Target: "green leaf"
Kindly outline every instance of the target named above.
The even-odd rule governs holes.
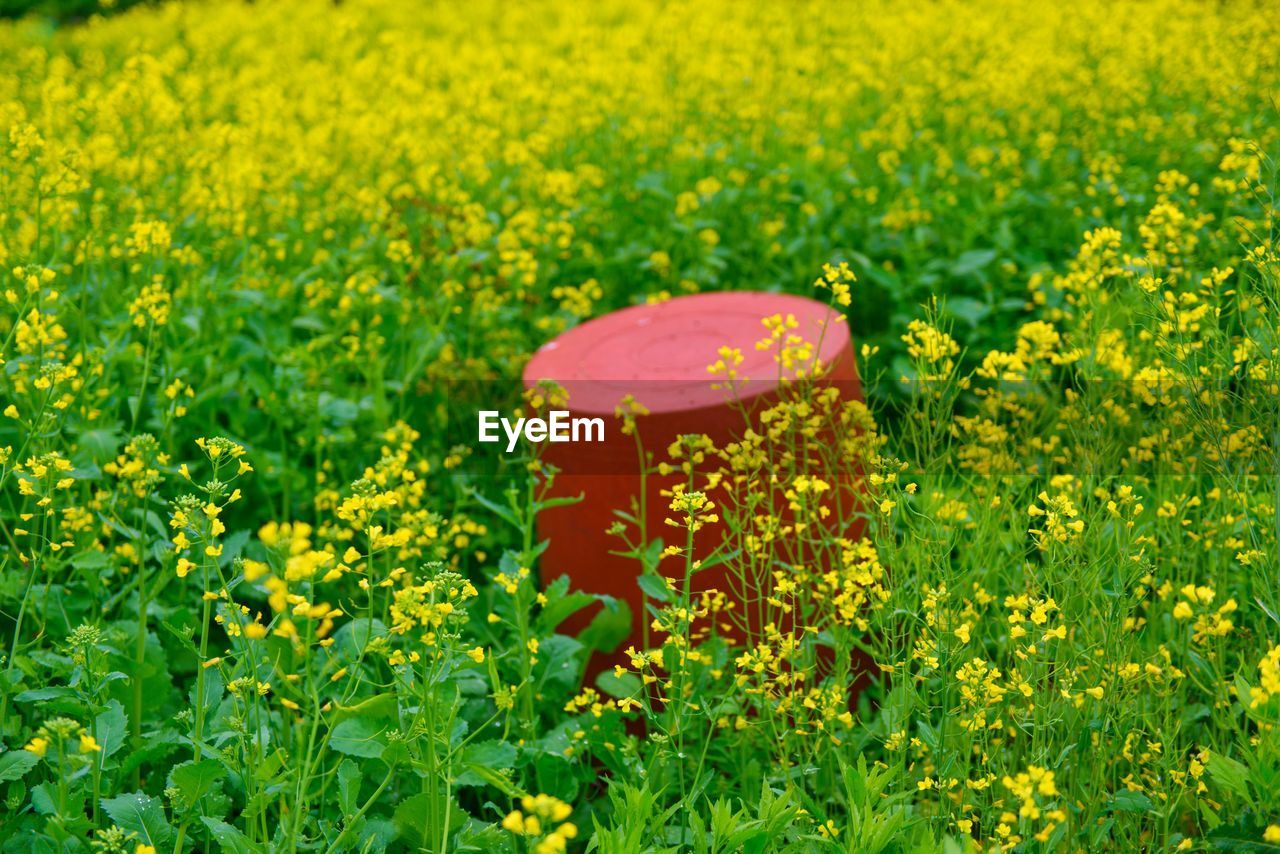
[[[700,562],[694,572],[699,573],[734,560],[738,557],[741,551],[740,549],[735,549],[726,551],[721,550]]]
[[[161,621],[161,626],[190,653],[198,657],[199,655],[199,650],[192,640],[193,636],[193,629],[189,626],[178,626],[166,621]]]
[[[499,774],[499,770],[512,768],[516,763],[518,752],[515,746],[506,742],[496,740],[470,744],[462,753],[461,762],[464,769],[454,780],[455,787],[492,785],[495,778],[504,781],[505,787],[499,784],[498,788],[503,791],[510,787],[510,782]]]
[[[438,842],[445,829],[436,825],[444,816],[446,805],[443,796],[434,801],[429,793],[422,793],[407,798],[396,807],[393,819],[402,839],[406,840],[413,848],[423,848]],[[455,830],[463,824],[467,814],[455,804],[449,810],[449,831]]]
[[[987,304],[971,297],[958,296],[949,298],[944,305],[947,313],[964,321],[974,328],[991,313],[991,307]]]
[[[550,634],[567,618],[597,601],[597,597],[582,591],[569,591],[570,578],[562,575],[549,585],[544,592],[549,602],[538,615],[537,624],[540,634]]]
[[[59,814],[55,795],[52,792],[51,784],[46,782],[33,788],[31,794],[31,803],[37,814],[51,816]]]
[[[626,601],[603,596],[600,599],[604,607],[581,633],[577,639],[589,650],[611,653],[631,634],[633,623],[631,610]]]
[[[1123,812],[1150,812],[1153,808],[1153,803],[1147,795],[1141,792],[1126,790],[1121,790],[1112,796],[1109,805],[1112,810]]]
[[[576,688],[580,682],[583,645],[577,639],[557,634],[543,640],[539,646],[539,661],[537,667],[538,678],[544,687],[551,684],[557,684],[566,689]]]
[[[565,496],[549,498],[536,502],[536,508],[538,511],[555,508],[570,506],[580,503],[585,500],[585,493],[580,493],[573,496]]]
[[[101,806],[114,823],[124,830],[138,833],[139,842],[156,848],[167,847],[173,835],[173,829],[166,818],[160,801],[139,792],[102,800]]]
[[[963,252],[951,265],[950,270],[951,276],[960,277],[974,274],[991,264],[997,257],[997,251],[992,249],[976,249]]]
[[[261,845],[250,842],[242,832],[226,822],[206,816],[201,818],[213,838],[218,844],[223,854],[255,854],[264,850]]]
[[[0,782],[6,782],[20,779],[39,763],[40,759],[37,755],[25,750],[12,750],[0,757]]]
[[[609,696],[620,699],[634,697],[641,691],[643,686],[639,677],[632,673],[627,672],[618,676],[614,671],[608,670],[600,673],[596,679],[596,684],[599,689]]]
[[[254,769],[254,778],[268,784],[278,782],[278,778],[288,761],[288,756],[285,750],[281,748],[274,751],[259,762]]]
[[[119,772],[122,776],[130,774],[143,764],[157,761],[186,745],[174,731],[166,729],[148,736],[144,741],[143,746],[128,753],[121,763]]]
[[[516,517],[511,509],[498,504],[485,496],[478,491],[472,491],[471,495],[479,504],[510,525],[518,529],[521,525],[520,520]]]
[[[76,555],[71,558],[71,564],[78,569],[87,570],[97,570],[102,569],[108,566],[110,562],[106,553],[98,550],[89,550]]]
[[[122,435],[114,425],[110,427],[88,430],[81,433],[79,439],[79,449],[82,455],[86,455],[92,462],[100,464],[113,458],[123,439]]]
[[[185,762],[174,767],[171,773],[172,784],[178,789],[188,808],[193,808],[202,797],[210,792],[226,774],[226,770],[220,761],[213,759],[207,759],[197,762]]]
[[[355,660],[368,645],[373,640],[387,635],[387,628],[380,619],[363,617],[355,619],[339,628],[334,635],[334,646],[349,660]]]
[[[649,598],[662,603],[670,602],[671,592],[664,577],[656,574],[645,573],[637,577],[637,584]]]
[[[124,743],[127,732],[128,721],[123,707],[118,700],[113,699],[108,702],[107,708],[96,716],[92,728],[94,737],[101,749],[103,758],[111,756],[120,750]]]
[[[432,799],[432,795],[424,793],[408,797],[396,807],[393,818],[401,837],[415,846],[421,847],[426,842],[431,829],[427,826],[430,822]]]
[[[1249,792],[1248,779],[1248,768],[1240,762],[1215,751],[1211,753],[1207,766],[1211,779],[1228,792],[1252,806],[1253,802]]]
[[[395,693],[385,693],[372,696],[350,706],[337,705],[333,715],[334,722],[341,722],[351,718],[386,720],[394,721],[398,716],[398,707]]]
[[[46,701],[74,695],[70,688],[58,686],[28,690],[20,693],[13,699],[18,702],[31,702]]]
[[[455,786],[476,785],[490,785],[511,798],[519,798],[522,793],[507,777],[489,768],[479,765],[468,765],[463,773],[455,781]]]
[[[385,740],[380,737],[385,728],[370,720],[363,718],[351,718],[341,722],[333,729],[329,744],[332,749],[344,754],[368,758],[376,758],[381,756],[386,746]]]
[[[1230,825],[1221,825],[1210,832],[1207,838],[1214,849],[1221,851],[1241,852],[1241,854],[1259,854],[1259,852],[1280,852],[1280,844],[1266,842],[1264,838],[1264,828],[1265,820],[1260,821],[1251,811],[1240,814]]]
[[[350,816],[357,811],[357,801],[362,780],[362,776],[356,763],[350,759],[345,759],[339,766],[336,773],[338,784],[339,802],[343,816]]]
[[[576,799],[580,786],[580,781],[571,773],[569,764],[562,756],[544,753],[534,759],[534,773],[539,783],[538,790],[570,803]]]
[[[504,769],[513,767],[517,757],[517,751],[514,745],[504,741],[495,740],[472,743],[465,748],[462,755],[462,760],[467,763],[478,764],[491,769]]]

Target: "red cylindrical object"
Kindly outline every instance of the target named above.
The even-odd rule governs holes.
[[[804,297],[754,292],[727,292],[682,297],[658,304],[632,307],[598,318],[565,333],[536,352],[523,373],[527,388],[549,379],[568,390],[567,408],[574,417],[601,417],[606,424],[603,442],[548,445],[544,458],[562,470],[554,482],[554,496],[585,496],[581,503],[544,510],[538,518],[538,536],[550,542],[540,561],[543,584],[567,574],[573,588],[612,596],[629,604],[632,615],[632,634],[618,649],[642,645],[643,596],[637,584],[640,562],[610,553],[624,548],[620,540],[605,531],[618,520],[615,510],[629,511],[641,486],[635,438],[622,434],[614,410],[628,393],[650,411],[637,420],[645,448],[656,461],[666,460],[666,448],[684,433],[706,434],[719,446],[736,439],[746,426],[743,415],[708,371],[723,345],[740,349],[744,361],[735,370],[746,382],[739,386],[738,397],[749,405],[768,405],[776,398],[779,370],[774,350],[760,351],[754,345],[768,334],[761,320],[776,315],[793,316],[798,324],[790,331],[817,345],[817,357],[828,367],[822,381],[839,385],[845,400],[862,400],[852,342],[842,317],[827,305]],[[645,483],[648,537],[682,545],[684,533],[665,524],[671,499],[659,494],[683,478],[650,476]],[[723,567],[695,574],[696,589],[727,589]],[[568,620],[562,630],[572,634],[587,626],[596,609],[589,609]],[[588,668],[588,678],[621,658],[597,655]],[[704,553],[716,544],[702,537],[698,551]],[[681,562],[673,560],[660,563],[662,570]],[[704,534],[723,536],[720,530],[709,528]]]

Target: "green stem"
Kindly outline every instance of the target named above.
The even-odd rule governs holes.
[[[28,577],[16,622],[6,669],[6,676],[11,675],[16,657],[30,596],[37,570],[35,562],[33,561]],[[6,731],[7,717],[8,693],[7,692],[0,697],[0,737]]]
[[[133,678],[133,716],[131,724],[135,749],[141,746],[141,740],[143,709],[143,671],[144,671],[148,617],[147,587],[145,583],[145,558],[140,550],[137,574],[138,618],[135,641],[135,670]],[[135,785],[141,788],[141,766],[134,771]]]
[[[198,762],[201,759],[205,710],[205,675],[208,645],[209,627],[211,612],[211,603],[210,599],[204,599],[202,611],[202,632],[197,674],[197,692],[193,746],[194,750],[194,760]],[[207,564],[203,567],[204,589],[208,590],[208,569]]]

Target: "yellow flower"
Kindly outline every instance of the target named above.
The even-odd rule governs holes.
[[[79,738],[80,752],[85,753],[99,752],[101,748],[94,737],[87,733],[82,733]]]
[[[23,749],[40,757],[45,757],[49,744],[48,739],[41,737],[33,737]]]
[[[483,647],[477,646],[466,653],[475,663],[482,663],[485,659],[485,651]]]

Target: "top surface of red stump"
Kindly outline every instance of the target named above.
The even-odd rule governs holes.
[[[747,381],[740,396],[749,398],[772,388],[778,375],[775,349],[757,351],[755,343],[768,335],[761,319],[775,315],[793,315],[799,326],[789,331],[814,344],[821,342],[820,359],[828,365],[849,346],[849,333],[839,314],[825,304],[805,297],[757,292],[723,292],[680,297],[657,304],[630,307],[597,318],[572,329],[540,348],[527,364],[523,375],[526,385],[551,379],[569,388],[569,406],[577,412],[611,415],[624,394],[633,394],[653,413],[693,410],[725,403],[726,391],[714,388],[715,378],[706,368],[717,360],[720,346],[739,347],[745,361],[735,369]]]

